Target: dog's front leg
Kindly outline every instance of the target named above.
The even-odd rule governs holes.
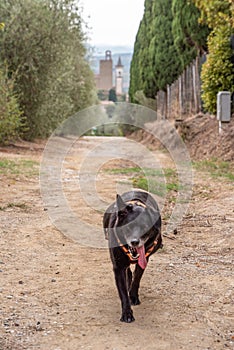
[[[126,275],[126,268],[115,268],[114,271],[116,284],[121,301],[122,307],[122,315],[120,321],[129,323],[134,321],[133,312],[131,308],[130,302],[128,294],[127,284]]]
[[[130,290],[132,282],[132,272],[130,268],[131,267],[128,267],[126,273],[127,283],[127,287],[128,291]]]
[[[141,279],[144,272],[144,269],[143,269],[137,264],[134,272],[132,284],[129,293],[132,306],[133,305],[139,305],[140,303],[138,292],[140,284]]]

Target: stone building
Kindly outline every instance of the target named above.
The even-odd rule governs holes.
[[[124,66],[122,65],[121,58],[119,57],[117,65],[115,66],[114,79],[113,78],[113,65],[112,54],[110,50],[105,51],[105,59],[100,60],[99,63],[99,72],[100,73],[95,76],[96,80],[96,84],[97,90],[102,90],[108,93],[110,89],[115,88],[116,90],[116,94],[118,95],[122,95],[123,93],[123,70]],[[113,85],[113,80],[115,80],[115,82]]]
[[[113,64],[111,52],[112,51],[108,50],[105,53],[105,58],[104,60],[100,60],[99,67],[99,73],[96,77],[96,85],[98,90],[100,90],[109,91],[113,86],[113,79],[112,74],[113,68]]]

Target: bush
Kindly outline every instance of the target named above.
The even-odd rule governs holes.
[[[208,54],[206,63],[203,65],[201,74],[202,82],[202,88],[203,92],[202,96],[206,110],[212,113],[216,113],[216,109],[217,93],[220,91],[229,91],[233,93],[234,91],[233,69],[232,58],[233,53],[231,47],[230,39],[233,34],[234,36],[234,23],[233,19],[234,5],[233,0],[193,0],[201,12],[200,22],[207,24],[212,31],[209,35],[208,40]]]
[[[209,36],[208,40],[209,54],[205,63],[202,68],[201,78],[202,80],[202,91],[203,89],[202,97],[204,104],[205,109],[210,112],[214,114],[216,113],[217,105],[217,93],[220,91],[229,91],[232,93],[234,92],[233,75],[233,64],[231,63],[231,59],[232,51],[230,45],[230,29],[224,26],[220,26],[216,32]]]
[[[0,144],[6,144],[13,141],[19,137],[20,131],[23,127],[24,123],[22,117],[22,112],[20,111],[17,97],[14,92],[14,80],[8,78],[8,73],[6,68],[2,68],[4,69],[0,69]]]

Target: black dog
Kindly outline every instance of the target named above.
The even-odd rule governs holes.
[[[125,193],[121,196],[117,195],[116,202],[109,206],[104,215],[103,220],[103,225],[106,238],[109,242],[110,255],[113,265],[116,283],[122,306],[122,312],[121,321],[129,323],[134,321],[133,312],[130,305],[136,305],[140,304],[138,293],[141,278],[147,265],[149,256],[156,252],[162,246],[161,229],[161,217],[157,203],[149,193],[142,191],[131,191]],[[132,273],[130,269],[130,264],[136,264],[135,270],[132,279]]]

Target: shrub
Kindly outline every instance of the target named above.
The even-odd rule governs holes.
[[[8,72],[5,67],[0,69],[0,144],[6,144],[14,140],[19,137],[20,131],[23,127],[24,124],[22,116],[22,112],[20,111],[17,97],[14,92],[14,80],[8,78]]]
[[[217,105],[217,93],[220,91],[227,91],[234,92],[233,69],[234,71],[233,65],[230,59],[232,52],[230,45],[230,29],[224,26],[220,26],[213,35],[210,35],[208,39],[209,54],[207,60],[203,66],[201,75],[202,83],[202,96],[204,104],[205,109],[210,112],[214,114],[216,113]]]

